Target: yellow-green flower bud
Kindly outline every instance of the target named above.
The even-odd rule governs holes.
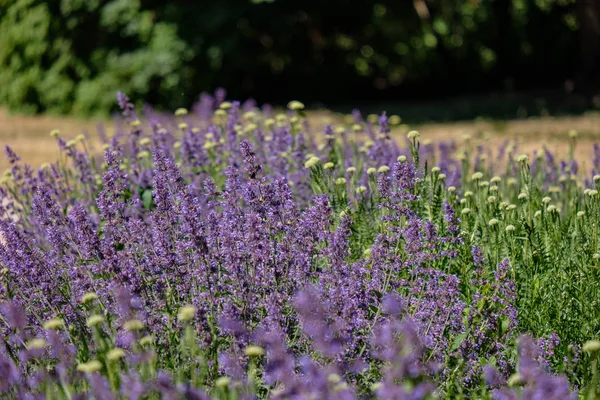
[[[378,167],[378,173],[385,173],[389,171],[391,169],[387,166],[385,165]]]
[[[528,160],[528,156],[526,154],[522,154],[518,156],[517,161],[520,162],[526,162]]]
[[[368,175],[372,175],[376,173],[377,171],[377,169],[372,167],[367,169],[367,173]]]
[[[81,301],[84,304],[95,300],[99,298],[98,297],[96,293],[91,292],[87,292],[82,296]]]
[[[509,378],[507,384],[511,387],[515,386],[519,386],[525,383],[524,377],[520,374],[519,373],[515,373]]]
[[[177,110],[176,108],[175,115],[178,116],[182,116],[188,114],[188,110],[185,108],[178,108]]]
[[[138,319],[134,319],[127,321],[123,324],[123,328],[128,331],[135,331],[140,330],[144,328],[144,324]]]
[[[498,224],[499,222],[499,220],[495,218],[492,218],[488,223],[489,226],[494,226]]]
[[[312,156],[305,164],[305,168],[309,169],[315,167],[320,161],[321,160],[317,157]]]
[[[125,353],[123,349],[119,348],[114,348],[107,353],[107,359],[110,361],[116,361],[122,358],[123,358]]]
[[[92,327],[104,322],[104,317],[100,315],[91,315],[87,320],[86,324],[88,327]]]
[[[325,170],[334,168],[334,166],[335,166],[333,162],[329,162],[325,163],[323,167]]]
[[[407,157],[405,155],[401,155],[399,156],[398,156],[397,160],[398,162],[402,162],[402,163],[407,161]]]
[[[475,172],[472,176],[472,180],[479,180],[483,178],[483,173],[479,172]]]
[[[335,183],[337,184],[335,185],[345,185],[346,183],[346,179],[342,177],[341,177],[337,179],[336,179]]]
[[[146,335],[140,339],[140,344],[143,346],[151,345],[154,341],[154,337],[150,335]]]
[[[409,139],[414,139],[420,136],[419,132],[415,130],[410,130],[412,131],[408,132],[407,137]]]
[[[508,232],[512,232],[516,230],[514,229],[516,229],[514,225],[509,225],[505,227],[505,231]]]
[[[48,344],[45,339],[39,338],[35,338],[30,340],[24,345],[28,349],[41,349],[45,348]]]
[[[251,346],[246,347],[244,351],[245,354],[250,357],[258,357],[263,356],[265,352],[263,348],[259,346],[253,345],[249,345]]]
[[[593,353],[598,352],[600,349],[600,341],[598,340],[591,340],[587,341],[583,344],[582,349],[584,352]]]
[[[306,106],[302,103],[298,101],[290,101],[287,106],[288,106],[289,109],[295,111],[303,110],[305,107]]]
[[[57,330],[65,326],[64,322],[62,319],[58,318],[53,318],[44,323],[43,327],[47,330]]]
[[[230,378],[225,376],[221,377],[219,377],[219,378],[215,380],[215,386],[218,388],[223,389],[229,386],[230,382]]]
[[[189,306],[184,306],[179,309],[178,316],[178,320],[183,322],[185,321],[189,321],[193,319],[197,311],[197,308],[191,305],[187,305]]]
[[[354,167],[350,167],[348,168],[347,168],[346,172],[351,174],[356,172],[356,168]]]
[[[97,360],[92,360],[85,363],[81,363],[77,365],[77,369],[78,371],[91,374],[92,373],[100,371],[102,368],[102,364]]]
[[[464,208],[463,210],[462,208],[461,214],[466,215],[470,213],[472,211],[468,208]]]
[[[400,124],[401,122],[401,117],[400,117],[397,115],[392,115],[391,117],[390,115],[389,121],[390,125],[395,126]]]

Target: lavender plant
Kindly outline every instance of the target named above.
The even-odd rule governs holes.
[[[111,136],[99,130],[100,144],[84,135],[68,141],[53,131],[62,155],[57,162],[32,170],[8,146],[5,151],[12,166],[3,176],[0,260],[2,287],[0,388],[7,398],[150,398],[245,399],[249,398],[406,399],[455,398],[575,398],[577,390],[594,398],[598,382],[595,340],[599,330],[597,319],[598,277],[599,162],[594,159],[592,171],[584,171],[573,158],[559,162],[544,148],[529,159],[509,143],[496,155],[469,143],[422,143],[417,131],[409,131],[405,141],[394,139],[399,117],[363,118],[357,110],[348,124],[324,126],[322,132],[313,130],[298,101],[289,103],[287,112],[276,114],[270,107],[227,100],[224,90],[212,97],[204,94],[191,113],[182,108],[169,117],[147,108],[140,116],[123,93],[117,97],[123,113]],[[577,142],[571,133],[572,156]]]

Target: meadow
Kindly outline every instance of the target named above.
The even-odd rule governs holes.
[[[524,121],[499,125],[424,126],[415,131],[394,115],[363,115],[357,110],[350,116],[305,114],[303,103],[292,101],[284,112],[250,102],[227,101],[220,91],[214,96],[204,95],[190,110],[180,109],[169,115],[146,109],[140,114],[123,93],[117,97],[123,116],[92,134],[75,132],[83,121],[69,128],[49,127],[38,143],[42,151],[56,151],[56,157],[23,156],[6,146],[8,169],[1,178],[0,315],[0,392],[3,398],[190,399],[595,399],[599,390],[600,300],[600,145],[592,145],[597,128],[594,117],[539,121],[551,139],[545,147]],[[484,133],[490,128],[503,131],[504,138]]]

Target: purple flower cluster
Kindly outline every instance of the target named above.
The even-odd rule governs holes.
[[[252,103],[226,102],[224,91],[212,96],[203,95],[191,114],[181,112],[174,118],[147,109],[145,122],[140,122],[127,96],[118,94],[125,121],[104,144],[103,158],[78,140],[66,142],[58,138],[65,159],[34,172],[7,147],[6,151],[12,165],[11,182],[0,190],[4,218],[0,219],[3,315],[0,325],[4,345],[0,350],[0,388],[15,395],[55,390],[86,391],[96,398],[140,398],[157,392],[169,398],[225,398],[234,391],[239,398],[339,398],[426,399],[460,382],[467,396],[485,385],[482,380],[505,381],[516,369],[509,352],[518,326],[514,275],[507,259],[492,267],[476,243],[464,233],[454,199],[442,198],[440,180],[429,180],[424,169],[390,138],[390,119],[383,113],[377,126],[365,124],[366,142],[354,137],[351,131],[325,127],[325,144],[317,145],[309,125],[294,113],[276,116],[268,106],[259,111]],[[558,342],[554,337],[540,344],[545,353],[534,356],[523,347],[519,370],[533,390],[569,390],[561,379],[531,372],[530,359],[547,367]],[[439,146],[439,165],[448,182],[459,186],[462,177],[459,163],[451,158],[454,143]],[[419,160],[434,160],[438,155],[432,145],[420,147]],[[492,360],[497,368],[493,371],[482,368]],[[359,112],[354,113],[355,122],[364,125]]]

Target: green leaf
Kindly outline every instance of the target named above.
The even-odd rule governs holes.
[[[466,331],[466,332],[460,334],[456,336],[455,337],[452,344],[450,348],[450,352],[454,352],[455,351],[460,347],[462,343],[468,335],[470,331]]]
[[[149,189],[147,189],[142,192],[142,199],[144,207],[144,208],[148,210],[151,209],[153,202],[152,191]]]

